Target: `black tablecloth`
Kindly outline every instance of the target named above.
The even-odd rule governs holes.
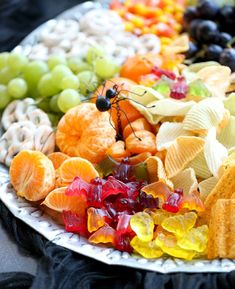
[[[235,288],[235,271],[227,274],[222,273],[210,274],[187,274],[183,273],[173,274],[162,274],[116,266],[109,266],[99,262],[72,252],[59,246],[53,244],[29,227],[21,221],[13,217],[6,207],[0,201],[0,217],[5,227],[9,233],[15,240],[19,246],[29,251],[39,258],[36,276],[23,272],[2,273],[0,267],[0,289],[74,289],[106,288],[119,289],[138,289],[142,288],[151,289],[163,289],[206,289],[210,288],[217,289],[226,289]],[[0,51],[11,50],[25,36],[44,21],[53,17],[64,10],[84,1],[72,0],[0,0]]]

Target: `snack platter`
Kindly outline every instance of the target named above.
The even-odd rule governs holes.
[[[110,265],[118,265],[164,273],[186,272],[190,273],[203,272],[229,272],[235,269],[235,260],[229,259],[217,259],[213,260],[197,259],[189,261],[185,261],[181,259],[168,257],[162,257],[155,259],[147,259],[133,253],[121,252],[117,250],[100,245],[94,245],[88,242],[87,239],[76,234],[67,231],[39,207],[16,195],[15,191],[9,181],[9,176],[8,169],[4,166],[0,164],[0,199],[7,207],[11,211],[13,215],[21,220],[31,227],[50,241],[58,245],[88,257],[92,258]],[[19,52],[23,51],[26,55],[31,53],[31,46],[40,43],[38,36],[45,27],[49,27],[59,19],[71,19],[78,20],[80,16],[93,9],[101,8],[105,6],[104,2],[108,4],[109,1],[99,1],[95,2],[86,2],[64,12],[54,19],[50,20],[28,35],[14,51]]]

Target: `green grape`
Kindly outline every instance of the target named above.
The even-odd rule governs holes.
[[[7,63],[11,71],[13,71],[15,73],[21,73],[26,65],[28,61],[28,59],[23,55],[18,53],[12,52],[14,53],[10,53],[8,59]]]
[[[74,89],[78,89],[79,87],[79,80],[76,76],[72,74],[72,75],[65,76],[62,80],[61,85],[60,84],[61,89],[64,89],[62,90],[69,88]]]
[[[24,77],[28,84],[37,84],[42,76],[48,72],[48,67],[46,63],[42,61],[38,60],[39,61],[33,61],[27,64],[24,70],[23,78]]]
[[[66,112],[70,109],[80,104],[80,98],[79,93],[75,90],[71,89],[67,89],[60,93],[60,94],[58,98],[58,106],[62,112]]]
[[[188,90],[186,98],[189,100],[199,101],[203,99],[211,96],[211,94],[210,92],[205,85],[202,80],[198,79],[193,81],[188,85]]]
[[[51,73],[46,73],[48,74],[43,75],[38,84],[38,88],[37,86],[40,95],[44,97],[48,97],[57,94],[60,90],[54,83]]]
[[[77,76],[79,80],[80,83],[79,88],[80,93],[86,96],[87,95],[91,92],[92,92],[97,88],[99,84],[99,80],[94,72],[88,71],[82,71],[84,72],[80,72]]]
[[[16,75],[8,68],[10,67],[6,67],[1,70],[0,71],[0,84],[2,84],[7,85],[9,81],[15,77]]]
[[[108,58],[97,58],[94,62],[94,67],[96,74],[100,77],[104,79],[108,79],[111,78],[118,72],[119,68],[117,64],[112,60]]]
[[[93,63],[96,59],[104,56],[105,54],[104,50],[101,48],[103,47],[101,47],[97,45],[98,46],[91,46],[88,50],[86,57],[86,59],[89,64],[93,64]]]
[[[27,84],[25,80],[21,78],[16,78],[14,79],[13,79],[9,82],[7,87],[9,95],[13,97],[14,98],[18,99],[23,98],[26,96],[27,90],[28,89]]]
[[[52,75],[52,81],[54,82],[55,86],[56,84],[59,88],[64,77],[73,75],[71,71],[66,65],[61,64],[56,66],[55,66],[52,71],[51,73]]]
[[[49,103],[51,111],[55,112],[56,113],[62,112],[61,111],[58,105],[58,99],[59,95],[57,95],[59,94],[55,95],[50,99],[50,103]]]
[[[60,119],[61,115],[51,113],[47,113],[48,116],[51,123],[53,127],[57,127],[57,125]]]
[[[159,80],[153,88],[155,90],[166,97],[169,97],[170,95],[171,90],[169,81],[165,80]]]
[[[67,63],[66,58],[64,56],[60,55],[51,55],[48,59],[48,66],[51,71],[55,66],[56,66],[60,64],[66,65]]]
[[[35,99],[39,97],[40,97],[39,92],[37,88],[37,84],[27,83],[28,87],[28,96]]]
[[[0,110],[4,109],[8,104],[11,100],[11,96],[8,94],[7,87],[5,85],[1,85],[0,83]]]
[[[8,56],[9,58],[9,53],[7,52],[2,52],[4,53],[0,53],[0,69],[2,69],[7,66]]]
[[[50,112],[50,101],[49,99],[41,98],[43,99],[39,99],[37,103],[37,107],[41,109],[45,112]]]
[[[68,59],[68,65],[71,70],[76,74],[83,71],[92,71],[93,69],[92,65],[91,65],[83,60],[77,57],[72,57]]]

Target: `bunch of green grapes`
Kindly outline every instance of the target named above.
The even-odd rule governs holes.
[[[120,69],[113,59],[107,58],[101,47],[91,47],[88,51],[85,59],[73,57],[67,59],[63,56],[59,55],[50,55],[47,62],[39,60],[29,61],[24,55],[13,52],[0,54],[0,110],[4,109],[10,101],[27,97],[31,97],[35,99],[39,107],[49,114],[50,117],[61,115],[71,108],[79,104],[83,100],[89,97],[92,92],[106,79],[111,78],[117,74]]]

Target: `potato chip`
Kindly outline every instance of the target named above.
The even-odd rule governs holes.
[[[150,183],[161,181],[165,183],[171,188],[173,189],[173,184],[167,177],[164,166],[160,158],[159,158],[155,156],[150,156],[145,162],[147,166],[148,176]]]
[[[132,100],[133,100],[132,104],[134,105],[135,101],[136,102],[143,105],[148,106],[148,104],[152,102],[157,100],[164,99],[164,96],[160,94],[160,93],[153,89],[152,88],[141,85],[136,85],[135,87],[134,85],[128,95],[128,97]]]
[[[174,142],[167,150],[167,152],[165,162],[165,167],[166,169],[167,175],[170,179],[176,175],[187,166],[189,162],[193,160],[203,149],[205,143],[204,139],[198,137],[190,136],[181,136],[183,137],[178,137]]]
[[[229,110],[231,114],[231,115],[235,116],[235,92],[231,93],[228,97],[225,98],[224,103],[225,108]]]
[[[209,224],[208,255],[208,259],[223,258],[228,258],[235,259],[235,242],[234,244],[235,236],[235,199],[219,199],[213,207]]]
[[[232,166],[235,166],[235,151],[231,153],[228,156],[223,162],[219,169],[218,176],[219,174],[219,178],[222,177],[222,176],[226,170]]]
[[[212,61],[208,61],[204,62],[201,62],[189,65],[188,68],[188,70],[192,72],[197,73],[204,68],[208,67],[221,66],[218,62]]]
[[[189,131],[184,130],[183,128],[183,124],[181,123],[168,122],[164,122],[160,127],[160,128],[157,135],[157,150],[160,151],[166,149],[174,142],[177,137],[182,136],[192,136],[193,134]]]
[[[208,66],[201,69],[197,72],[199,78],[203,80],[204,83],[212,94],[212,96],[217,97],[224,97],[227,90],[230,84],[230,79],[231,71],[229,67],[220,65],[216,65],[214,66]]]
[[[186,166],[193,168],[196,174],[196,176],[201,178],[206,179],[212,176],[212,174],[209,169],[204,155],[204,151],[202,151]]]
[[[222,121],[224,117],[225,109],[222,100],[214,98],[207,98],[203,100],[194,105],[188,113],[187,113],[183,122],[183,127],[185,130],[194,131],[209,130],[210,128],[218,126],[221,121]]]
[[[188,168],[182,171],[172,178],[171,179],[172,183],[173,181],[174,188],[178,188],[183,189],[184,195],[186,195],[190,193],[198,188],[198,182],[196,177],[195,172],[192,168]]]
[[[224,145],[227,149],[229,149],[235,146],[235,116],[231,116],[229,121],[228,125],[223,128],[220,132],[218,136],[218,141]]]
[[[186,115],[188,111],[192,108],[195,103],[194,101],[190,101],[184,102],[168,98],[169,99],[163,99],[149,103],[149,106],[153,106],[154,104],[154,107],[149,109],[150,112],[155,115],[166,116],[177,116]]]
[[[204,155],[209,169],[213,175],[213,176],[218,177],[219,168],[228,155],[228,151],[227,150],[220,142],[216,140],[216,129],[212,128],[209,132],[206,138],[206,142],[204,148]]]
[[[206,208],[205,212],[203,213],[203,217],[208,221],[209,221],[212,208],[219,198],[220,199],[230,199],[233,194],[235,191],[235,165],[233,165],[226,170],[214,188],[209,194],[206,199],[204,203]]]
[[[200,195],[201,200],[204,201],[209,194],[213,189],[217,183],[219,179],[216,177],[211,177],[207,179],[200,182],[198,186],[199,187]]]

